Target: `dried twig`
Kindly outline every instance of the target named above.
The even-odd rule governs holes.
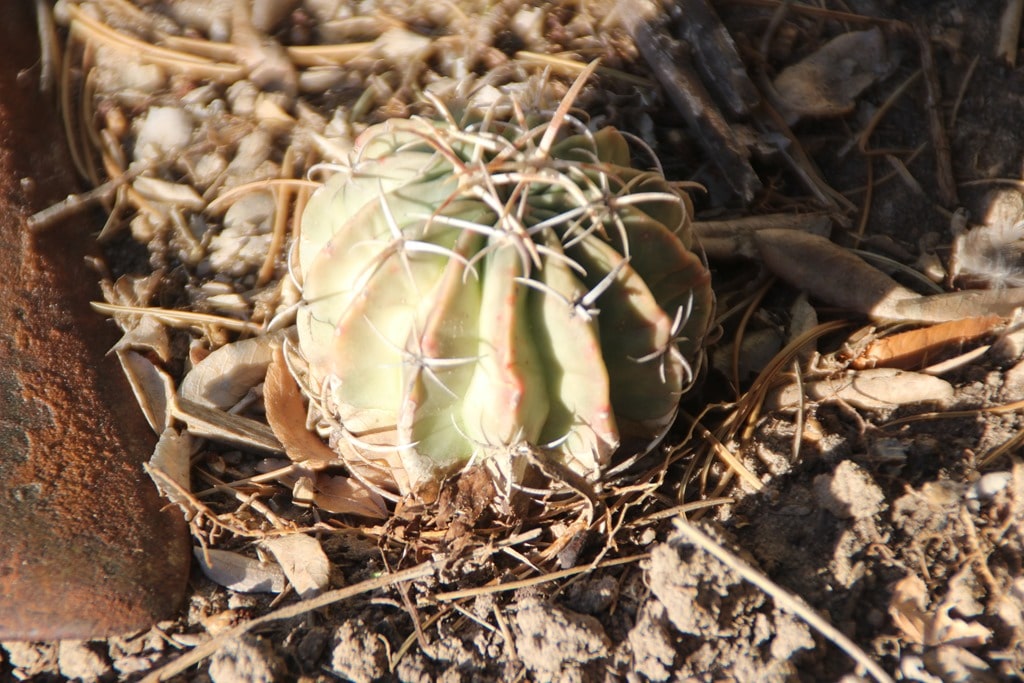
[[[60,55],[57,43],[57,36],[53,21],[53,15],[51,4],[48,0],[36,0],[36,11],[38,31],[40,46],[40,70],[39,89],[45,93],[51,93],[56,84],[60,61]]]
[[[963,78],[951,111],[949,126],[951,128],[955,128],[960,108],[963,102],[966,93],[980,60],[980,55],[976,54],[972,59]]]
[[[929,127],[936,158],[936,172],[940,204],[947,208],[954,208],[958,203],[956,182],[954,177],[949,140],[940,109],[942,96],[932,48],[927,29],[920,25],[915,25],[914,30],[920,54],[922,72],[925,78],[926,90],[926,100],[925,105],[929,122]]]
[[[86,192],[69,195],[64,199],[30,216],[27,221],[29,230],[34,233],[38,233],[71,216],[90,207],[96,203],[108,200],[116,191],[120,187],[135,177],[136,173],[124,173]]]

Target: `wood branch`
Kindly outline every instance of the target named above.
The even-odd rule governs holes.
[[[748,116],[761,100],[760,93],[749,77],[731,35],[707,0],[677,0],[682,14],[676,22],[677,35],[689,45],[693,51],[695,65],[706,83],[714,83],[717,100],[728,109],[731,114],[738,116]]]
[[[625,3],[638,6],[626,8],[622,15],[624,25],[629,32],[641,55],[651,69],[672,103],[682,116],[704,150],[720,171],[732,190],[746,202],[751,201],[762,184],[749,162],[749,152],[736,137],[730,125],[720,112],[692,66],[687,51],[682,44],[669,36],[662,27],[658,17],[650,17],[641,3]]]

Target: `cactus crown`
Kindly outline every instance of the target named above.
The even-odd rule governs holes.
[[[460,124],[444,109],[441,120],[391,120],[368,129],[357,139],[351,160],[314,193],[305,211],[297,250],[305,300],[298,319],[299,350],[307,365],[305,384],[320,415],[337,420],[332,444],[357,473],[384,472],[401,493],[431,494],[441,477],[474,463],[486,465],[506,486],[522,480],[530,455],[573,475],[596,481],[625,435],[657,439],[674,418],[679,398],[691,385],[711,311],[710,277],[701,259],[691,251],[690,204],[659,172],[632,168],[628,141],[612,127],[592,132],[567,113],[582,77],[548,121],[534,125],[513,100],[502,117],[495,107]]]

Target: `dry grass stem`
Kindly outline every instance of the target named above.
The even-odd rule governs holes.
[[[977,67],[980,61],[980,55],[975,55],[972,59],[963,77],[955,100],[951,110],[949,126],[951,129],[955,128],[960,110],[962,105],[968,88],[971,82]]]
[[[878,126],[895,104],[922,75],[923,71],[919,69],[913,73],[895,88],[877,109],[865,127],[857,136],[857,145],[860,152],[866,155],[880,155],[892,153],[893,150],[883,149],[873,149],[868,147],[868,142]]]
[[[210,202],[205,211],[211,215],[216,215],[225,211],[235,202],[247,194],[269,189],[281,189],[290,188],[301,190],[312,191],[319,187],[320,183],[308,180],[295,178],[275,178],[244,183],[223,192],[214,200]]]
[[[220,83],[231,83],[240,80],[246,75],[244,67],[236,64],[217,63],[202,57],[179,51],[160,47],[120,32],[91,17],[76,4],[70,3],[66,6],[72,19],[72,35],[119,51],[133,59],[139,58],[178,73],[182,73],[194,77]]]
[[[587,70],[589,63],[568,57],[563,57],[551,54],[544,54],[521,50],[516,53],[515,58],[527,63],[534,63],[562,70],[575,77]],[[646,88],[656,87],[656,81],[616,69],[599,65],[596,69],[597,74],[619,80],[623,82]]]
[[[132,314],[150,316],[169,326],[187,329],[196,329],[202,331],[208,328],[220,328],[243,334],[258,336],[264,331],[262,326],[248,322],[211,314],[156,307],[145,307],[114,304],[102,302],[92,302],[92,306],[96,311],[107,315],[124,314]]]

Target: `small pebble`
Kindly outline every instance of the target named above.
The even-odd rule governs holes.
[[[193,125],[190,117],[183,109],[172,107],[153,107],[146,114],[139,125],[134,152],[135,162],[139,163],[175,157],[184,150],[191,140]]]
[[[1005,471],[987,473],[973,483],[966,493],[966,497],[970,500],[986,501],[992,499],[1009,484],[1012,476],[1010,472]]]

